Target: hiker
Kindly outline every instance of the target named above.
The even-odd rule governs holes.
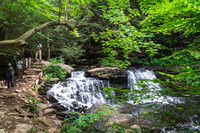
[[[31,50],[30,52],[28,47],[27,47],[24,53],[25,60],[26,64],[25,66],[26,68],[30,68],[31,63],[31,59],[33,59],[33,56]]]
[[[14,82],[13,82],[15,71],[10,62],[8,65],[8,90],[11,86],[11,88],[14,87]]]
[[[37,57],[39,53],[39,59],[41,63],[42,57],[42,46],[39,42],[38,40],[37,42],[37,47],[35,55],[36,62],[37,61]]]
[[[23,77],[23,64],[24,64],[22,60],[19,58],[17,58],[16,67],[17,67],[17,71],[18,79]]]

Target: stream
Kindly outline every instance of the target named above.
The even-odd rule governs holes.
[[[64,107],[69,108],[72,106],[72,102],[77,101],[79,105],[83,105],[89,107],[96,103],[107,103],[112,105],[114,102],[110,100],[106,100],[104,95],[101,92],[102,87],[111,87],[109,81],[96,79],[96,78],[89,77],[85,77],[85,72],[83,71],[74,71],[71,73],[71,77],[67,79],[67,81],[60,82],[56,84],[53,85],[51,89],[47,92],[47,95],[51,95],[59,101]],[[136,95],[134,94],[137,98],[137,96],[141,98],[139,102],[146,103],[158,103],[163,105],[167,107],[171,106],[174,107],[179,104],[183,104],[183,103],[187,102],[184,97],[166,96],[160,96],[156,93],[154,93],[160,91],[163,89],[158,83],[154,83],[150,81],[146,82],[145,83],[149,89],[148,93],[143,94],[143,92],[140,93]],[[128,76],[127,78],[128,82],[127,86],[129,90],[142,90],[142,88],[136,85],[134,85],[140,83],[140,79],[155,79],[156,77],[153,71],[148,70],[144,69],[139,69],[133,68],[128,70],[127,71]],[[176,124],[176,128],[174,127],[170,128],[162,128],[162,132],[167,132],[171,133],[181,131],[180,128],[182,129],[187,128],[187,130],[196,132],[200,132],[200,127],[198,127],[199,123],[199,119],[198,121],[199,116],[195,114],[194,114],[187,118],[190,121],[185,123],[184,122]],[[138,103],[134,103],[133,100],[129,100],[127,103],[134,105]],[[138,112],[137,112],[132,111],[132,115],[137,115]],[[142,112],[146,112],[148,110],[141,110],[140,113]],[[133,95],[131,91],[130,96],[132,96]],[[155,109],[150,109],[151,111]],[[151,98],[147,97],[150,96]]]

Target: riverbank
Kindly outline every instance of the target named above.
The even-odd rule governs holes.
[[[44,132],[46,131],[50,133],[57,132],[59,132],[59,128],[60,128],[62,124],[62,120],[57,119],[55,114],[54,113],[56,110],[52,108],[47,104],[47,100],[45,96],[40,95],[34,91],[34,87],[35,88],[41,83],[45,83],[43,82],[42,73],[42,67],[50,65],[50,63],[45,61],[40,62],[42,63],[37,62],[33,62],[31,66],[31,67],[24,71],[24,78],[20,79],[15,79],[14,84],[15,82],[15,86],[11,89],[7,89],[7,87],[5,83],[0,86],[0,120],[1,118],[0,125],[0,133],[25,133],[29,131],[34,130],[38,132]],[[37,106],[38,106],[40,111],[35,113],[31,112],[30,109],[30,104],[35,103],[33,102],[38,101]],[[74,69],[66,65],[62,65],[62,67],[68,70],[68,73]],[[30,96],[29,99],[27,96]],[[33,98],[32,101],[30,98]]]

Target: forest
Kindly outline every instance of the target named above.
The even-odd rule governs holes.
[[[80,117],[66,117],[59,132],[121,132],[125,133],[132,132],[165,132],[169,131],[180,132],[200,132],[200,110],[199,106],[200,94],[200,13],[200,2],[197,0],[0,0],[0,68],[1,74],[0,79],[6,79],[7,66],[10,61],[13,65],[19,57],[24,61],[24,53],[26,46],[30,49],[34,56],[38,40],[43,46],[41,59],[52,62],[55,66],[51,68],[43,68],[47,75],[52,78],[59,77],[60,81],[64,79],[67,72],[63,72],[56,64],[61,63],[66,64],[76,69],[87,68],[93,68],[105,67],[118,68],[119,71],[124,70],[144,68],[153,68],[157,74],[159,78],[152,79],[142,79],[136,84],[140,89],[131,89],[108,86],[103,87],[103,92],[107,97],[107,99],[113,100],[121,105],[125,102],[131,100],[139,109],[145,109],[133,117],[138,118],[138,128],[130,128],[131,123],[135,125],[133,118],[129,120],[129,124],[121,123],[115,123],[108,126],[104,126],[105,130],[101,130],[93,126],[94,122],[99,120],[108,116],[111,107],[99,107],[106,109],[103,113],[99,112],[84,114],[74,112],[74,115]],[[183,99],[184,102],[164,104],[164,100],[160,103],[147,103],[142,100],[150,100],[158,96],[162,96],[166,100],[168,96]],[[153,82],[163,87],[158,91],[154,85],[153,90],[148,87],[148,82]],[[118,94],[112,96],[113,91]],[[151,124],[146,124],[150,121]]]

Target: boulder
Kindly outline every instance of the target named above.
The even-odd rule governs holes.
[[[120,113],[114,109],[109,106],[110,105],[102,104],[95,104],[90,108],[88,109],[86,113],[98,113],[100,111],[108,111],[104,114],[106,115],[100,116],[100,119],[95,121],[93,124],[94,128],[100,131],[105,132],[106,128],[110,125],[116,123],[127,123],[125,122],[129,120],[133,117],[122,113]],[[110,126],[109,128],[111,128]]]
[[[115,79],[122,79],[126,78],[125,79],[127,78],[127,74],[124,69],[122,69],[115,67],[103,67],[99,68],[90,69],[85,73],[88,74],[90,76],[97,77],[97,78],[110,80]]]

